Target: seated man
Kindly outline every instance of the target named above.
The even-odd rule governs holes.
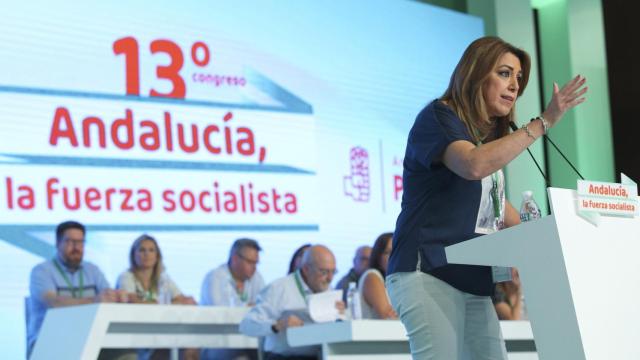
[[[227,262],[212,270],[206,275],[202,284],[200,305],[231,306],[238,307],[255,305],[258,294],[264,286],[264,280],[256,268],[259,261],[259,253],[262,249],[255,240],[244,238],[235,241],[230,250],[229,257]],[[218,359],[240,360],[255,359],[257,355],[255,350],[243,349],[202,349],[201,360]]]
[[[517,269],[513,266],[511,269],[512,276],[512,280],[495,284],[495,290],[492,298],[499,320],[525,320],[527,317],[522,291],[521,283]]]
[[[265,360],[286,359],[316,359],[320,347],[290,347],[287,342],[286,335],[287,328],[305,325],[303,317],[308,317],[307,309],[307,298],[310,294],[327,291],[336,271],[335,258],[331,251],[326,247],[321,245],[316,245],[307,249],[303,257],[301,269],[282,278],[276,280],[265,288],[258,297],[256,306],[246,315],[240,325],[240,331],[248,336],[265,337],[264,348],[266,352]],[[336,306],[343,309],[345,305],[339,302]]]
[[[350,270],[344,277],[340,279],[336,286],[336,289],[343,290],[343,299],[346,299],[346,293],[350,282],[354,282],[358,285],[361,275],[369,268],[370,258],[372,250],[371,246],[359,246],[356,250],[353,260],[353,266]]]
[[[85,227],[78,222],[68,221],[58,225],[56,229],[56,243],[57,253],[55,257],[36,266],[32,270],[30,278],[31,314],[28,329],[27,343],[30,355],[34,345],[48,308],[102,302],[114,302],[118,300],[119,293],[111,289],[103,274],[96,265],[83,261],[85,238]]]
[[[260,291],[264,286],[264,281],[261,275],[257,271],[257,265],[259,261],[259,253],[262,249],[256,241],[251,239],[243,238],[235,241],[232,245],[227,263],[222,264],[218,267],[207,274],[202,284],[200,305],[233,306],[251,306],[255,304],[257,296]]]

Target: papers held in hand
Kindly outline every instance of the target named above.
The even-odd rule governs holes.
[[[313,294],[308,296],[308,309],[311,319],[315,322],[333,322],[339,319],[343,319],[343,316],[336,307],[336,302],[341,301],[342,299],[342,290],[334,290]]]

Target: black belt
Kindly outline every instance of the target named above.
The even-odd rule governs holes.
[[[267,360],[318,360],[318,356],[300,355],[284,355],[271,352],[266,352],[264,355],[264,359]]]

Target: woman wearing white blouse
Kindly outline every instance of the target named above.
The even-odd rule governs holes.
[[[126,291],[129,295],[131,302],[169,304],[183,304],[196,305],[195,301],[192,297],[182,295],[178,287],[164,271],[161,252],[155,239],[149,235],[143,234],[135,240],[130,249],[129,258],[130,265],[129,269],[121,274],[117,281],[116,288]],[[142,360],[169,359],[169,352],[165,349],[137,349],[137,358]],[[181,353],[183,359],[195,360],[199,358],[199,349],[182,349]]]
[[[391,306],[384,282],[389,257],[392,247],[392,233],[383,233],[376,239],[371,253],[370,262],[370,267],[362,276],[359,281],[359,292],[361,297],[362,317],[365,319],[397,319],[397,315]]]
[[[162,255],[155,239],[148,235],[144,234],[137,238],[132,245],[129,256],[130,268],[119,276],[116,287],[129,293],[134,298],[134,302],[174,304],[196,304],[195,300],[191,297],[184,296],[170,277],[165,273],[162,261]]]

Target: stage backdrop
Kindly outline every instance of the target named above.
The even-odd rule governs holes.
[[[481,19],[411,1],[356,0],[325,3],[321,1],[234,1],[221,2],[171,1],[140,2],[114,1],[97,3],[16,1],[3,4],[0,20],[0,267],[3,279],[0,291],[0,344],[5,358],[21,358],[24,353],[24,303],[31,267],[54,255],[54,225],[71,218],[89,225],[85,258],[99,265],[111,283],[128,265],[128,252],[133,239],[145,232],[158,238],[167,270],[184,292],[199,298],[203,274],[226,260],[230,243],[238,237],[254,237],[263,247],[259,269],[268,282],[285,274],[292,251],[303,243],[325,243],[336,253],[340,277],[350,268],[353,251],[359,245],[372,243],[379,233],[393,230],[402,194],[402,160],[408,131],[421,107],[442,93],[464,48],[483,33]]]

